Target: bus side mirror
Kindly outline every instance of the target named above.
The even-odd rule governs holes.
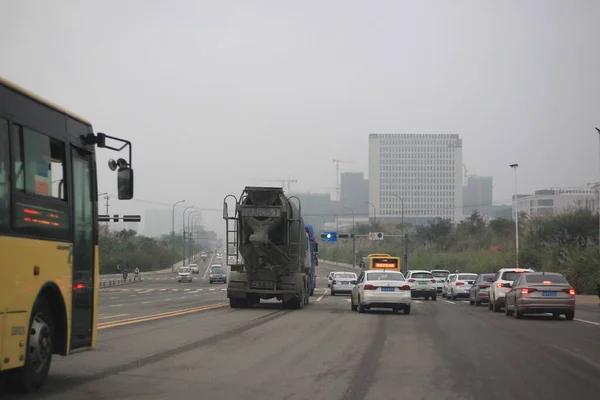
[[[118,177],[117,175],[118,183],[118,200],[129,200],[133,198],[134,176],[132,168],[123,168],[118,171]]]

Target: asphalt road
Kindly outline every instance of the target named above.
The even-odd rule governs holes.
[[[44,391],[28,398],[43,399],[190,399],[207,398],[230,399],[320,399],[385,400],[397,398],[418,399],[575,399],[595,399],[600,391],[600,310],[597,304],[581,305],[576,312],[576,321],[556,321],[544,316],[517,320],[462,301],[434,301],[415,300],[410,315],[395,314],[385,311],[360,314],[351,311],[348,296],[328,296],[325,277],[330,270],[345,270],[322,262],[317,271],[319,290],[303,310],[282,310],[278,302],[267,302],[249,310],[232,310],[226,304],[225,285],[210,285],[202,279],[190,284],[180,284],[170,279],[148,280],[124,287],[122,291],[103,290],[101,296],[102,323],[97,350],[55,359]],[[164,316],[143,317],[160,313]],[[202,265],[200,279],[206,270]]]

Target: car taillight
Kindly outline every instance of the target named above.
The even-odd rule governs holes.
[[[411,279],[413,278],[409,279],[408,278],[408,282],[413,283],[415,282],[415,279]]]
[[[435,279],[431,279],[432,284],[433,283],[436,283],[436,280]]]
[[[377,288],[376,286],[369,284],[367,284],[364,286],[364,290],[376,290]]]
[[[74,291],[75,290],[84,289],[85,287],[86,286],[82,283],[79,283],[73,286]]]
[[[503,283],[499,283],[501,282],[497,283],[496,282],[496,287],[501,288],[504,286]]]
[[[571,288],[567,289],[563,289],[562,291],[568,293],[570,295],[576,295],[575,289]]]
[[[521,294],[529,294],[533,292],[537,291],[537,289],[531,288],[525,288],[521,289]]]
[[[481,289],[485,288],[489,288],[489,285],[480,285],[480,288],[483,288]]]
[[[410,286],[408,285],[404,285],[402,286],[401,286],[397,289],[402,290],[411,290]]]
[[[456,286],[460,286],[464,285],[464,282],[456,282]]]

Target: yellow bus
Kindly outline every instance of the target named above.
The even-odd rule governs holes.
[[[364,269],[375,270],[389,270],[401,272],[401,265],[399,257],[394,257],[389,254],[385,253],[379,253],[375,254],[370,254],[366,257],[360,262],[360,267]]]
[[[109,160],[109,168],[117,171],[118,199],[127,200],[133,198],[133,171],[131,167],[131,143],[102,133],[94,134],[90,122],[0,77],[0,383],[14,384],[18,390],[28,392],[38,390],[46,380],[53,354],[67,355],[77,350],[95,349],[97,337],[99,274],[98,249],[98,215],[95,146],[118,151],[129,147],[129,159]],[[120,148],[108,146],[107,140],[120,142]]]

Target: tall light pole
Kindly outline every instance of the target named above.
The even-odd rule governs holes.
[[[201,212],[198,210],[194,210],[188,214],[187,221],[188,243],[189,241],[190,245],[188,247],[188,251],[191,247],[191,234],[190,217]],[[185,265],[186,255],[186,245],[184,240],[184,263]],[[190,261],[191,263],[191,258],[192,254],[190,252]]]
[[[598,198],[597,203],[599,204],[596,204],[598,211],[598,248],[600,251],[600,178],[598,181]],[[595,128],[598,133],[598,156],[600,157],[600,128]],[[598,159],[598,167],[600,171],[600,159],[599,157]]]
[[[345,206],[344,208],[350,210],[352,213],[352,242],[353,248],[352,246],[353,258],[353,267],[357,266],[356,265],[356,248],[355,227],[355,214],[353,209],[349,207]]]
[[[373,208],[374,215],[373,218],[373,224],[372,222],[373,227],[375,226],[376,222],[376,208],[374,204],[370,202],[365,202],[368,204],[372,206]],[[372,244],[373,249],[375,246],[375,242],[373,239]]]
[[[401,203],[401,226],[402,240],[404,245],[403,248],[403,252],[402,263],[407,264],[408,243],[407,240],[405,233],[404,226],[404,200],[397,194],[392,194],[392,196],[396,197]],[[404,268],[406,269],[407,267],[405,264]]]
[[[511,164],[509,165],[514,171],[514,201],[515,219],[515,227],[516,259],[516,267],[519,268],[519,240],[518,217],[518,203],[517,180],[517,168],[520,166],[517,164]]]
[[[190,236],[190,246],[189,244],[190,262],[192,262],[193,261],[192,256],[193,258],[195,246],[194,245],[196,241],[197,243],[198,238],[195,234],[196,230],[196,222],[201,222],[202,220],[201,214],[200,216],[196,216],[192,219],[191,224],[191,230],[188,226],[188,231],[189,231],[194,234],[194,237]]]
[[[195,207],[193,206],[194,205],[186,207],[183,211],[182,216],[182,225],[183,239],[182,237],[183,245],[183,255],[184,257],[182,265],[183,267],[185,264],[185,257],[186,237],[186,223],[185,214],[188,209],[193,208]]]
[[[172,207],[172,222],[171,241],[171,251],[173,251],[174,247],[174,237],[175,233],[174,228],[174,219],[175,209],[176,205],[182,203],[186,201],[187,200],[180,200],[182,201],[175,202]],[[174,270],[174,266],[172,266],[172,273]]]
[[[402,234],[404,234],[404,200],[397,194],[392,194],[392,196],[396,197],[401,203],[401,226]]]

